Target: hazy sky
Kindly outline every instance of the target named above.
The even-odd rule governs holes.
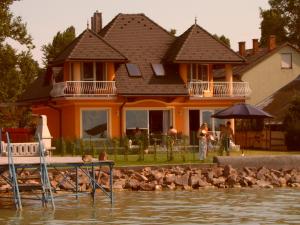
[[[232,49],[237,50],[238,46],[237,41],[246,41],[246,48],[251,47],[252,43],[252,38],[260,38],[260,26],[259,7],[264,9],[269,8],[268,0],[21,0],[13,3],[11,9],[15,15],[21,16],[23,21],[27,23],[27,29],[32,36],[36,47],[33,51],[34,58],[41,63],[42,57],[41,46],[52,41],[53,37],[58,31],[62,31],[73,24],[76,30],[76,35],[80,34],[87,26],[87,22],[96,10],[102,12],[103,24],[104,26],[115,16],[119,13],[143,13],[169,31],[172,27],[177,30],[176,35],[180,35],[194,23],[195,17],[197,17],[197,23],[211,33],[215,33],[219,35],[223,34],[230,39]]]

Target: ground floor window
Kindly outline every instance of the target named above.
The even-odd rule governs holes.
[[[159,135],[167,133],[167,132],[169,128],[171,124],[172,126],[172,114],[171,110],[133,110],[130,109],[126,110],[126,135],[132,135],[136,129],[136,128],[140,129],[143,133],[151,135]]]
[[[93,138],[91,139],[107,138],[108,136],[108,110],[94,109],[82,109],[81,112],[81,134],[83,139],[88,139]]]

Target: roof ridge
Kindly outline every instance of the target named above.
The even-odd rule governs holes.
[[[187,41],[190,37],[192,31],[195,27],[196,24],[194,24],[189,28],[181,35],[178,37],[181,37],[187,33],[188,33],[186,38],[184,40],[180,47],[180,48],[174,59],[176,60],[177,58],[180,54],[183,49],[183,47],[186,43]]]
[[[118,17],[122,15],[122,13],[119,13],[107,24],[106,25],[103,29],[101,29],[99,33],[100,33],[100,36],[102,32],[104,32],[103,36],[104,38],[107,34],[108,36],[108,34],[112,28],[113,26],[114,28],[115,23],[118,18]]]
[[[240,55],[233,50],[223,42],[217,38],[215,37],[211,34],[205,29],[199,25],[197,24],[193,24],[202,30],[215,40],[221,44],[237,56],[245,61],[245,58]]]

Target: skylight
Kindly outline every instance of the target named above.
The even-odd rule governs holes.
[[[158,76],[163,76],[165,75],[165,71],[163,66],[164,65],[160,64],[151,63],[152,67],[153,70],[155,75]]]
[[[138,66],[138,65],[130,63],[127,63],[126,66],[128,72],[130,76],[141,76],[141,72]]]

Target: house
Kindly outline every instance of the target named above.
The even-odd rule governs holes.
[[[23,95],[20,101],[30,104],[34,113],[47,115],[50,132],[55,138],[106,138],[119,137],[133,132],[137,127],[147,134],[165,134],[171,125],[184,135],[193,136],[202,122],[207,122],[211,130],[216,130],[221,122],[209,117],[216,111],[239,102],[244,102],[251,92],[247,82],[233,82],[233,67],[244,63],[245,59],[233,51],[195,23],[181,35],[176,37],[143,14],[119,14],[102,29],[102,14],[96,11],[92,18],[91,29],[87,28],[51,62],[44,76],[39,77]],[[226,69],[225,81],[214,81],[214,71],[221,68]]]
[[[300,75],[300,51],[291,44],[287,43],[277,46],[275,35],[270,35],[268,42],[268,46],[264,48],[259,47],[258,39],[253,39],[252,49],[245,49],[245,42],[239,42],[239,54],[247,60],[246,64],[234,68],[234,75],[240,78],[241,80],[250,84],[252,92],[250,98],[246,100],[247,103],[255,105],[259,104],[262,101],[272,95],[277,91],[295,79]]]

